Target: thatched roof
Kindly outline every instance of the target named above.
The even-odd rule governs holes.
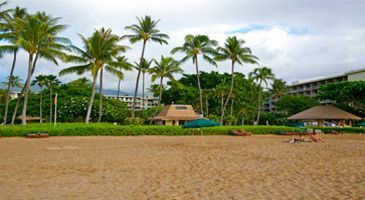
[[[336,107],[331,105],[320,105],[308,109],[306,110],[288,117],[289,120],[361,120],[361,117],[354,115]]]
[[[155,117],[153,118],[156,120],[194,120],[202,117],[196,113],[191,105],[187,105],[171,104],[173,105],[168,105],[164,107],[162,111]]]

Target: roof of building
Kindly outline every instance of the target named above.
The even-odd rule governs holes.
[[[173,104],[171,105],[166,105],[159,114],[155,117],[153,118],[156,120],[194,120],[202,117],[196,113],[191,105],[185,105]]]
[[[318,105],[320,106],[315,106],[306,110],[288,117],[289,120],[361,120],[361,117],[354,115],[336,107],[331,105]]]
[[[292,82],[291,84],[288,84],[288,86],[295,86],[299,85],[308,84],[310,83],[323,81],[325,80],[336,79],[348,76],[349,75],[364,72],[365,70],[365,68],[363,68],[361,69],[348,71],[343,73],[334,75],[318,77],[316,78],[310,79],[299,81]]]

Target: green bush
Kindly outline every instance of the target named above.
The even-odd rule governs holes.
[[[142,118],[137,117],[131,118],[133,117],[129,117],[125,119],[125,124],[130,125],[143,125],[145,120]]]
[[[155,125],[151,126],[145,125],[115,125],[107,123],[94,123],[90,124],[76,123],[61,123],[56,125],[44,123],[46,124],[30,124],[26,126],[17,125],[15,126],[0,126],[0,136],[25,136],[29,133],[47,133],[51,136],[96,136],[100,135],[107,136],[122,136],[153,135],[164,135],[168,136],[181,135],[200,135],[202,130],[203,135],[226,135],[233,129],[244,129],[255,134],[274,134],[281,131],[298,131],[297,128],[281,126],[228,126],[210,127],[198,129],[189,129],[178,126],[163,126]]]

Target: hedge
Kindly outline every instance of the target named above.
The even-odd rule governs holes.
[[[150,126],[146,125],[142,126],[122,125],[115,125],[107,123],[93,123],[89,124],[75,123],[64,123],[54,126],[54,124],[43,124],[29,124],[25,126],[18,125],[14,126],[0,126],[0,136],[25,136],[29,133],[47,133],[51,136],[126,136],[149,135],[164,135],[168,136],[183,135],[197,135],[201,134],[200,129],[204,135],[226,135],[234,129],[243,129],[254,134],[275,134],[279,132],[290,131],[298,131],[298,128],[282,126],[229,126],[209,127],[198,129],[185,129],[179,126],[162,126],[154,125]]]

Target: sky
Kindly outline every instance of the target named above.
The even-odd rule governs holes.
[[[344,0],[217,0],[100,0],[19,0],[9,2],[8,7],[18,6],[27,8],[28,12],[44,11],[55,17],[61,17],[60,23],[68,25],[68,29],[60,34],[71,39],[73,44],[82,46],[78,33],[87,37],[91,35],[94,30],[103,27],[112,29],[114,34],[123,35],[128,33],[123,27],[137,23],[136,17],[148,15],[155,19],[159,19],[158,28],[170,36],[169,44],[163,46],[149,42],[146,46],[146,59],[158,58],[162,55],[171,56],[169,52],[173,48],[182,44],[186,34],[204,34],[218,41],[221,46],[228,36],[235,36],[246,41],[245,45],[259,58],[260,65],[247,65],[237,66],[237,71],[247,74],[256,67],[265,66],[272,69],[277,78],[281,78],[288,83],[330,75],[340,74],[348,71],[365,68],[365,1]],[[61,63],[57,66],[41,59],[37,65],[35,76],[39,74],[52,74],[57,75],[60,70],[66,67],[72,66],[72,63]],[[140,55],[142,43],[131,44],[127,41],[121,41],[132,48],[125,54],[131,63],[137,61]],[[217,68],[202,61],[199,70],[208,71],[230,72],[230,62],[219,62]],[[25,79],[26,73],[27,56],[25,52],[20,52],[16,68],[15,75]],[[122,85],[122,91],[129,93],[133,91],[137,73],[133,71],[125,73],[125,79]],[[2,82],[9,73],[12,59],[10,55],[0,58],[0,79]],[[109,89],[117,89],[117,79],[109,74],[105,74],[104,88]],[[193,62],[187,62],[181,66],[185,73],[195,73]],[[81,77],[75,74],[59,77],[63,83]],[[183,55],[175,54],[174,59],[181,59]],[[146,82],[147,88],[151,82],[147,75]],[[84,77],[91,77],[86,73]]]

